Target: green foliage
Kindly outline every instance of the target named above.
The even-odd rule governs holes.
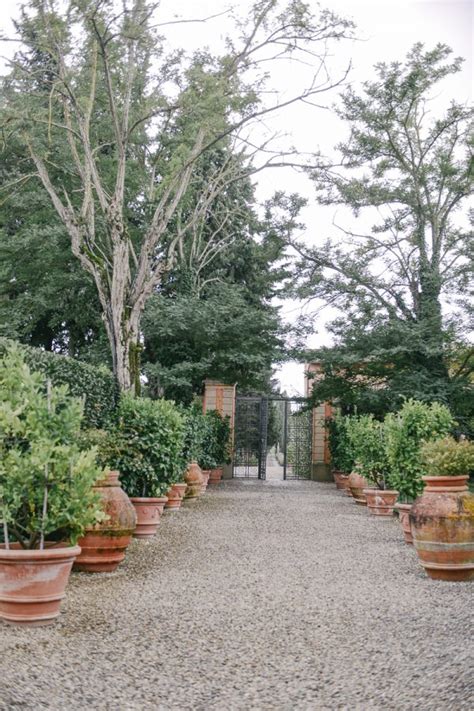
[[[119,394],[117,384],[111,372],[104,367],[95,367],[68,357],[26,346],[20,346],[20,352],[25,361],[32,370],[39,372],[55,385],[68,385],[70,395],[85,398],[84,406],[83,427],[106,427],[115,418]],[[0,354],[6,350],[10,341],[0,338]]]
[[[230,420],[228,416],[224,417],[219,414],[216,410],[210,410],[205,414],[206,419],[209,424],[210,438],[204,442],[204,451],[210,460],[214,462],[214,467],[231,463],[231,433]],[[208,469],[213,467],[204,467]]]
[[[312,397],[315,402],[333,401],[345,412],[371,413],[381,420],[387,412],[399,410],[405,399],[411,398],[428,403],[436,401],[446,404],[453,413],[458,423],[458,432],[470,437],[474,432],[474,385],[471,372],[474,367],[474,353],[471,346],[455,342],[453,332],[446,331],[436,345],[426,336],[429,328],[413,323],[404,325],[400,322],[380,323],[371,315],[367,314],[365,318],[353,318],[349,328],[344,320],[335,322],[330,329],[336,341],[336,346],[321,349],[306,356],[307,360],[314,360],[320,363],[322,375],[314,382]],[[440,357],[447,364],[448,371],[439,368]]]
[[[198,401],[186,408],[180,408],[184,419],[184,426],[185,430],[183,452],[184,469],[188,463],[192,461],[197,461],[202,467],[205,456],[204,446],[207,441],[209,444],[210,430],[209,423],[202,410],[202,406]]]
[[[474,472],[474,442],[466,440],[457,441],[451,437],[447,437],[437,440],[426,442],[421,446],[421,456],[429,476],[457,476],[468,475]]]
[[[301,258],[296,269],[300,282],[299,297],[321,300],[339,308],[341,315],[330,325],[336,346],[319,350],[310,357],[322,363],[322,376],[315,385],[314,398],[318,401],[330,400],[351,411],[371,412],[382,418],[387,411],[397,411],[406,397],[443,402],[450,407],[464,432],[469,433],[474,414],[472,346],[469,353],[469,292],[472,282],[472,230],[466,229],[469,219],[469,197],[472,193],[472,107],[452,100],[446,110],[435,117],[430,100],[444,90],[443,81],[459,71],[463,60],[453,57],[450,48],[439,43],[431,50],[417,42],[403,61],[375,64],[373,76],[360,90],[350,87],[344,91],[338,115],[346,123],[348,139],[338,147],[340,165],[327,168],[324,160],[313,174],[320,202],[324,205],[344,205],[353,212],[352,222],[324,245],[313,248],[300,247]],[[450,317],[443,313],[442,303],[450,302]],[[367,229],[368,219],[377,222]]]
[[[67,386],[46,386],[44,374],[32,373],[22,357],[22,350],[10,346],[0,360],[0,514],[4,520],[3,541],[18,541],[23,548],[35,549],[43,546],[45,540],[63,541],[74,544],[87,526],[93,525],[103,517],[97,496],[91,488],[102,473],[95,461],[96,453],[95,449],[81,450],[78,443],[83,411],[82,402],[77,398],[70,397]]]
[[[350,473],[354,465],[354,457],[348,430],[348,418],[337,412],[334,416],[326,419],[325,424],[328,431],[328,439],[332,465],[334,469],[346,473]]]
[[[123,395],[120,401],[117,426],[109,431],[106,438],[99,447],[99,459],[110,468],[119,470],[122,485],[128,496],[145,497],[155,497],[165,494],[171,484],[182,479],[184,468],[182,456],[185,430],[183,417],[173,402],[162,400],[153,400],[146,398],[134,398],[129,395]]]
[[[199,296],[191,294],[178,294],[173,297],[154,297],[150,300],[143,319],[143,327],[146,347],[144,355],[146,372],[151,394],[155,396],[163,393],[185,403],[190,402],[194,394],[201,392],[203,379],[211,378],[230,383],[238,382],[242,390],[261,389],[265,387],[272,364],[282,358],[283,343],[281,322],[275,309],[263,304],[252,304],[241,287],[221,283]]]
[[[422,492],[423,488],[421,477],[427,473],[426,465],[421,454],[421,448],[424,442],[430,441],[448,435],[455,425],[454,419],[446,406],[438,403],[427,404],[414,400],[407,400],[398,413],[386,415],[384,426],[387,458],[389,466],[389,478],[391,487],[399,491],[399,497],[401,501],[408,501],[413,500]]]
[[[388,476],[388,465],[384,437],[384,425],[371,415],[347,416],[346,423],[351,451],[354,458],[354,468],[361,475],[366,478],[369,483],[382,489],[386,487]]]

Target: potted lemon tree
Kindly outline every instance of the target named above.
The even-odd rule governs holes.
[[[416,499],[409,513],[414,544],[421,564],[432,579],[454,581],[463,581],[474,580],[474,494],[470,493],[468,487],[469,475],[474,472],[474,442],[464,440],[456,441],[452,436],[424,443],[421,450],[427,473],[422,478],[425,485],[421,496]]]
[[[123,395],[120,401],[117,426],[108,434],[109,445],[103,456],[107,457],[109,466],[120,471],[120,480],[123,488],[130,498],[137,514],[137,526],[134,534],[136,538],[148,539],[155,535],[161,514],[168,501],[169,491],[176,485],[186,486],[183,480],[182,452],[184,441],[184,426],[183,417],[173,402],[162,399],[136,398],[129,395]]]
[[[391,484],[399,493],[399,497],[396,507],[406,543],[413,544],[409,514],[414,500],[423,492],[423,475],[427,474],[426,465],[421,454],[421,449],[424,443],[442,438],[450,433],[454,426],[454,420],[449,410],[445,405],[435,402],[431,404],[412,399],[408,399],[397,413],[389,413],[384,420],[384,427],[385,447]]]
[[[13,624],[49,624],[59,616],[61,602],[73,563],[80,551],[77,541],[87,526],[93,525],[103,517],[98,498],[92,488],[102,473],[96,462],[95,449],[81,450],[78,444],[84,402],[68,395],[68,386],[54,387],[38,373],[32,373],[22,359],[20,351],[13,347],[9,349],[0,361],[0,555],[0,619]]]

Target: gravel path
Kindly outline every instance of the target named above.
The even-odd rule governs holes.
[[[474,710],[473,657],[473,585],[430,581],[418,565],[415,552],[404,543],[396,520],[375,520],[332,485],[307,482],[272,482],[236,481],[225,483],[179,513],[164,515],[155,543],[134,542],[122,567],[112,575],[73,574],[60,622],[53,628],[17,629],[0,624],[0,708],[69,711],[88,709],[110,711],[223,710],[378,709],[455,711]]]

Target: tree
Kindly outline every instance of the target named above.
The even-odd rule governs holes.
[[[169,229],[190,183],[199,157],[229,137],[241,144],[247,142],[250,126],[263,116],[300,100],[308,100],[338,84],[327,79],[324,61],[327,42],[347,36],[352,24],[324,10],[316,18],[302,1],[292,0],[284,7],[276,0],[261,0],[254,5],[245,23],[237,24],[238,42],[227,41],[227,53],[217,58],[203,50],[187,62],[182,52],[167,54],[153,16],[154,7],[146,0],[126,0],[118,13],[113,0],[69,0],[62,12],[54,0],[30,0],[31,13],[24,12],[18,28],[24,49],[15,55],[10,76],[6,78],[2,121],[5,140],[22,140],[29,158],[28,174],[37,173],[68,233],[74,255],[93,278],[101,306],[117,379],[124,390],[131,389],[136,378],[141,316],[146,303],[173,265],[182,239],[194,221],[176,235]],[[270,105],[262,102],[265,77],[258,69],[275,57],[297,59],[301,56],[314,59],[315,73],[309,87],[287,100]],[[218,169],[206,191],[218,195],[235,176]],[[273,154],[265,143],[264,165],[278,165],[286,161],[282,153]],[[252,148],[243,162],[245,176],[253,172]],[[38,52],[47,56],[48,64],[34,65]],[[48,92],[37,90],[39,82]]]
[[[472,159],[469,152],[473,111],[453,101],[443,116],[433,121],[430,116],[430,100],[440,81],[460,70],[461,60],[448,61],[451,50],[442,44],[427,52],[419,43],[410,52],[405,63],[376,64],[377,80],[364,83],[362,96],[350,89],[343,94],[339,115],[349,123],[350,138],[338,147],[342,156],[340,168],[323,168],[312,173],[321,204],[349,206],[356,217],[363,213],[378,219],[369,233],[343,228],[343,242],[328,241],[321,250],[294,244],[300,256],[301,295],[320,298],[340,308],[343,313],[332,326],[337,346],[314,354],[323,359],[326,378],[318,383],[315,396],[344,394],[346,405],[375,402],[383,409],[394,405],[394,398],[421,390],[423,398],[455,400],[468,384],[474,363],[468,354],[458,368],[452,367],[453,353],[464,340],[458,314],[443,316],[443,304],[458,300],[472,276],[472,249],[469,232],[459,212],[472,190]]]
[[[282,359],[287,328],[282,324],[278,307],[271,303],[275,295],[283,296],[285,279],[289,277],[286,236],[294,230],[301,202],[296,196],[275,195],[259,211],[251,182],[249,178],[233,183],[216,198],[212,210],[203,212],[202,219],[194,222],[190,235],[183,240],[175,266],[163,281],[158,293],[149,300],[143,320],[145,370],[152,394],[164,394],[180,401],[189,401],[194,393],[201,393],[204,378],[211,378],[237,384],[240,390],[267,390],[272,364]],[[220,149],[200,160],[198,175],[191,183],[178,214],[177,232],[202,202],[202,183],[207,183],[207,172],[214,171],[217,163],[221,165],[240,159],[233,152]]]

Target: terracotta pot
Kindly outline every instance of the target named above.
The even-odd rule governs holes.
[[[363,494],[366,496],[368,511],[374,515],[384,517],[391,517],[393,514],[393,509],[399,494],[399,491],[389,490],[382,490],[374,488],[368,488],[363,490]]]
[[[137,517],[137,525],[133,536],[140,539],[150,539],[155,535],[164,507],[167,501],[167,497],[157,497],[153,498],[149,497],[131,497],[130,499],[135,509]]]
[[[197,462],[193,460],[188,465],[184,478],[187,484],[187,488],[185,493],[184,498],[187,501],[193,502],[197,500],[201,494],[203,481],[201,470]]]
[[[113,572],[124,559],[126,551],[136,526],[137,520],[135,510],[129,498],[120,485],[118,471],[110,471],[106,477],[95,485],[93,489],[100,494],[102,508],[109,518],[93,527],[86,530],[86,533],[78,542],[82,550],[74,565],[75,570],[93,573],[106,572]]]
[[[167,501],[165,505],[165,510],[173,511],[177,511],[181,506],[182,502],[187,486],[186,482],[179,482],[171,486],[167,493]]]
[[[402,503],[397,503],[394,508],[398,511],[399,519],[404,535],[404,539],[407,544],[413,544],[413,538],[411,530],[411,526],[409,516],[410,511],[412,507],[412,504]]]
[[[16,543],[7,551],[3,545],[0,546],[0,619],[11,624],[36,626],[51,624],[59,616],[61,600],[65,597],[65,590],[74,560],[81,551],[80,546],[52,545],[43,550],[22,550]]]
[[[454,581],[466,581],[474,579],[474,495],[468,491],[468,476],[446,477],[427,476],[422,478],[425,483],[425,488],[421,496],[416,499],[409,514],[414,544],[421,564],[432,579]]]
[[[346,489],[348,486],[348,475],[341,471],[334,470],[332,473],[333,473],[333,477],[336,485],[336,488],[342,490],[342,489]]]
[[[210,474],[211,470],[205,470],[201,469],[203,480],[201,491],[202,495],[206,491],[209,481]]]
[[[209,484],[215,485],[220,483],[221,480],[223,475],[223,467],[220,467],[210,470]]]
[[[364,493],[363,492],[368,486],[367,480],[356,472],[354,470],[348,477],[348,486],[350,490],[352,496],[356,502],[361,505],[366,505],[367,501]]]

